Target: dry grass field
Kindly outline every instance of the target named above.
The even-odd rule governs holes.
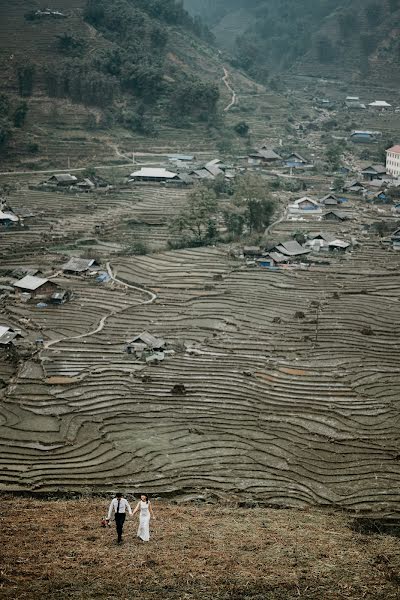
[[[108,505],[109,499],[84,497],[78,500],[40,500],[7,496],[0,499],[3,558],[0,576],[0,595],[5,600],[87,600],[91,599],[108,600],[235,600],[397,600],[400,596],[400,548],[398,538],[377,533],[368,535],[352,531],[352,518],[340,513],[312,509],[307,510],[256,508],[238,508],[233,504],[178,505],[155,500],[154,505],[156,519],[152,524],[152,537],[149,543],[140,543],[136,537],[137,522],[128,518],[125,526],[123,546],[116,546],[114,528],[101,529],[100,520]]]

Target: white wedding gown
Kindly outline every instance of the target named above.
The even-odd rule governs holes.
[[[150,517],[149,507],[146,502],[140,501],[140,514],[139,525],[137,535],[142,541],[149,541],[150,537],[149,529]]]

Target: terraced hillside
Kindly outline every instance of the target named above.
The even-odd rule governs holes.
[[[393,511],[399,506],[399,339],[400,306],[399,279],[400,256],[370,239],[346,257],[331,259],[330,264],[303,271],[269,271],[257,269],[229,256],[225,248],[184,250],[137,257],[112,257],[108,268],[115,281],[101,288],[87,280],[58,278],[59,282],[74,289],[74,299],[62,307],[42,309],[17,305],[6,308],[9,321],[22,324],[27,318],[31,328],[43,333],[46,344],[30,358],[1,374],[6,384],[1,396],[1,490],[110,490],[121,486],[130,491],[146,489],[153,493],[173,495],[187,493],[232,494],[290,506],[321,504],[360,510],[367,509]],[[158,366],[144,364],[125,352],[125,344],[144,329],[165,339],[174,351]],[[283,235],[294,225],[282,220],[273,235]]]
[[[74,86],[70,75],[67,83],[58,80],[58,91],[50,90],[48,83],[51,71],[56,70],[60,79],[63,69],[84,70],[81,78],[84,82],[108,53],[123,54],[136,40],[135,33],[128,42],[122,40],[122,33],[108,36],[104,24],[96,28],[85,16],[86,0],[54,1],[51,9],[62,11],[66,18],[26,18],[41,7],[37,1],[17,0],[12,3],[0,2],[0,73],[3,84],[2,88],[13,108],[22,102],[26,103],[27,112],[23,124],[13,127],[13,113],[0,115],[2,120],[6,115],[13,136],[7,146],[2,149],[2,161],[7,169],[17,164],[29,168],[64,167],[68,164],[75,167],[91,164],[110,164],[116,160],[114,145],[123,143],[131,150],[174,151],[215,149],[223,124],[221,115],[231,96],[222,80],[224,63],[219,53],[182,23],[171,27],[160,15],[146,16],[146,23],[154,26],[166,45],[157,64],[163,68],[159,86],[167,91],[158,103],[155,90],[144,99],[138,94],[127,94],[125,85],[120,89],[116,78],[112,81],[116,97],[106,103],[90,101],[88,92],[81,99],[64,93]],[[220,97],[215,113],[214,125],[196,117],[172,121],[172,111],[168,107],[169,98],[178,90],[181,81],[192,81],[215,88]],[[135,115],[143,106],[152,126],[145,131],[123,118],[123,114]],[[20,84],[24,67],[33,70],[29,90],[21,91]],[[60,49],[64,38],[78,42],[79,51]],[[104,77],[104,70],[96,72],[97,81]],[[148,10],[139,3],[131,10]],[[149,59],[158,52],[155,47],[148,55]]]

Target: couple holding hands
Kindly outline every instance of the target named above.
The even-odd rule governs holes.
[[[113,512],[115,520],[118,539],[117,537],[117,541],[119,545],[122,541],[122,537],[123,527],[127,511],[130,515],[134,515],[140,511],[139,520],[139,525],[137,533],[138,538],[145,542],[149,541],[150,537],[149,527],[150,523],[150,517],[154,518],[154,514],[152,509],[151,502],[146,494],[142,494],[138,503],[133,512],[127,500],[124,498],[122,493],[117,493],[115,497],[111,502],[108,513],[107,520],[108,523],[111,519]]]

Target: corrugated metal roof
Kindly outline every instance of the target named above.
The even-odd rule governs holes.
[[[151,168],[143,167],[138,171],[136,171],[130,174],[131,178],[141,177],[148,178],[163,178],[168,179],[172,178],[177,177],[177,174],[170,171],[164,168]]]
[[[143,343],[147,346],[151,348],[160,348],[165,345],[165,341],[161,338],[157,338],[148,332],[146,331],[132,339],[128,344],[131,345],[138,343]]]
[[[48,179],[50,180],[48,181],[55,180],[60,183],[62,183],[71,182],[69,183],[78,182],[77,177],[70,174],[55,174]]]
[[[377,100],[369,104],[369,106],[374,107],[391,107],[391,106],[387,101]]]
[[[277,245],[276,249],[278,252],[287,256],[293,256],[306,254],[310,252],[302,246],[295,240],[290,240]]]
[[[40,278],[35,276],[28,275],[13,284],[16,288],[27,289],[33,291],[39,288],[45,284],[49,282],[49,280],[44,278]]]
[[[13,222],[18,222],[19,219],[18,218],[14,213],[10,212],[6,211],[8,212],[2,211],[0,209],[0,220],[9,220]]]
[[[169,154],[168,157],[171,160],[186,161],[190,161],[194,160],[195,157],[193,155],[177,154]]]
[[[9,343],[19,335],[18,332],[16,332],[9,327],[7,326],[0,326],[0,345],[6,345]]]
[[[88,259],[72,257],[69,261],[62,266],[62,270],[65,271],[79,272],[83,272],[87,270],[95,263],[95,259]]]

